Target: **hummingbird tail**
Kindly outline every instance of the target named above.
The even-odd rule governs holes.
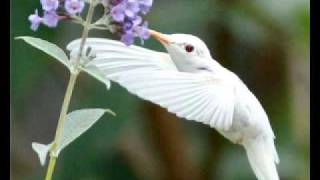
[[[243,144],[247,154],[249,161],[250,164],[258,180],[279,180],[279,177],[277,172],[276,165],[277,164],[279,163],[279,159],[276,151],[273,138],[267,137],[256,137],[258,138],[246,140]]]

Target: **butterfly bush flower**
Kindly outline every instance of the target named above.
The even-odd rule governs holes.
[[[57,0],[41,0],[42,9],[46,11],[53,11],[57,10],[57,9],[59,6],[59,1]]]
[[[38,10],[36,9],[34,14],[30,15],[28,18],[31,23],[31,27],[30,28],[34,31],[36,31],[37,30],[39,26],[42,21],[42,19],[43,18],[39,17],[38,12]]]
[[[102,0],[105,1],[110,2],[111,6],[112,4],[113,6],[118,4],[122,2],[124,0]]]
[[[134,39],[138,36],[143,44],[144,40],[148,39],[150,36],[148,29],[148,23],[142,21],[142,17],[139,15],[143,14],[145,15],[150,9],[152,5],[153,1],[154,0],[111,0],[111,4],[113,5],[111,11],[111,16],[114,22],[116,22],[120,27],[122,31],[121,32],[121,41],[127,45],[130,45],[134,43]]]
[[[65,19],[74,20],[80,24],[83,24],[81,16],[80,18],[81,13],[85,7],[86,3],[98,3],[105,7],[105,13],[101,19],[98,23],[92,25],[93,28],[110,30],[110,32],[115,33],[119,33],[121,41],[128,46],[134,43],[135,38],[140,38],[142,45],[144,41],[150,37],[148,29],[148,23],[143,20],[142,16],[147,14],[152,6],[153,0],[101,0],[97,1],[73,0],[40,0],[42,8],[42,16],[39,15],[37,9],[34,14],[31,14],[28,18],[31,24],[30,28],[35,31],[39,28],[40,24],[42,24],[50,28],[53,28],[57,26],[60,20]],[[109,19],[102,19],[106,17]]]
[[[127,31],[126,33],[122,35],[120,40],[124,43],[129,46],[130,45],[134,43],[134,40],[135,36],[133,32],[131,31]]]
[[[142,0],[140,3],[140,9],[143,14],[147,14],[149,11],[152,5],[153,1],[154,0]]]
[[[74,15],[78,13],[81,13],[85,5],[84,1],[80,0],[66,0],[65,3],[64,8],[65,6],[66,11],[71,15]]]
[[[115,6],[114,6],[111,11],[111,13],[112,17],[115,22],[123,22],[125,18],[125,12],[124,14],[125,6],[123,4],[119,4]]]
[[[135,29],[135,31],[138,37],[140,37],[143,44],[143,40],[145,40],[149,38],[150,38],[150,34],[148,30],[148,24],[149,23],[145,22],[140,26],[136,26]]]
[[[138,2],[135,0],[126,0],[128,1],[123,1],[124,3],[124,11],[126,16],[130,18],[133,18],[140,10],[139,6],[139,2]]]
[[[64,11],[57,13],[57,11],[60,6],[63,7],[63,6],[59,0],[40,0],[43,12],[43,17],[40,17],[37,10],[34,14],[31,14],[28,18],[31,24],[31,30],[36,31],[39,27],[41,23],[46,26],[52,28],[56,27],[58,24],[59,20],[63,19],[67,19],[65,18],[73,15],[81,13],[83,11],[85,4],[84,0],[65,0],[64,3]]]
[[[56,13],[55,11],[48,11],[50,12],[45,12],[44,16],[43,17],[43,24],[48,25],[46,26],[53,28],[51,27],[56,27],[58,23],[59,19],[59,17]]]

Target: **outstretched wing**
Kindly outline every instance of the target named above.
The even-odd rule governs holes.
[[[201,122],[215,128],[223,130],[228,130],[232,124],[234,105],[234,96],[233,87],[221,79],[209,73],[196,74],[184,72],[179,72],[170,58],[168,54],[154,51],[135,46],[128,46],[116,41],[98,38],[87,38],[86,46],[91,48],[96,57],[88,64],[93,64],[102,70],[108,78],[118,83],[123,86],[130,92],[137,95],[141,98],[157,104],[167,109],[178,116],[186,119]],[[76,40],[67,45],[67,49],[73,53],[78,53],[80,41]]]

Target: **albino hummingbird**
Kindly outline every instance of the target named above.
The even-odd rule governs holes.
[[[122,43],[117,41],[98,38],[88,38],[85,46],[90,48],[95,57],[88,63],[95,65],[104,73],[106,77],[118,83],[129,91],[143,99],[150,101],[165,108],[179,117],[204,123],[215,129],[226,138],[232,142],[244,146],[251,166],[256,176],[260,180],[279,180],[276,166],[279,162],[279,160],[274,143],[275,136],[270,125],[267,115],[263,108],[257,99],[241,80],[237,75],[225,68],[212,58],[208,49],[205,43],[197,37],[187,34],[163,34],[150,29],[150,34],[164,45],[168,53],[159,52],[136,46],[127,46]],[[68,44],[67,49],[71,51],[71,57],[76,56],[79,52],[80,40],[78,39]]]

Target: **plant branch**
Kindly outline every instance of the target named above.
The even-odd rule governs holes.
[[[94,11],[96,4],[95,2],[91,1],[84,26],[81,38],[81,41],[79,54],[75,62],[75,71],[71,71],[71,73],[69,81],[65,95],[60,114],[57,127],[53,146],[51,150],[50,151],[50,159],[45,180],[51,180],[54,171],[57,158],[57,152],[63,133],[65,121],[67,114],[72,94],[76,81],[78,75],[80,71],[80,61],[86,40],[87,37],[90,30],[90,27]]]
[[[84,28],[82,33],[81,40],[80,49],[77,60],[76,61],[76,66],[78,66],[80,61],[83,50],[86,40],[87,39],[90,28],[93,15],[94,9],[96,5],[93,1],[91,1],[87,15],[86,20],[84,24]]]
[[[71,98],[72,94],[76,81],[78,74],[79,73],[75,74],[71,73],[71,74],[67,88],[63,103],[58,123],[53,147],[50,152],[50,159],[48,167],[47,174],[45,180],[51,180],[55,165],[57,157],[56,155],[55,155],[61,141],[61,138],[63,133],[64,125],[67,113]]]

